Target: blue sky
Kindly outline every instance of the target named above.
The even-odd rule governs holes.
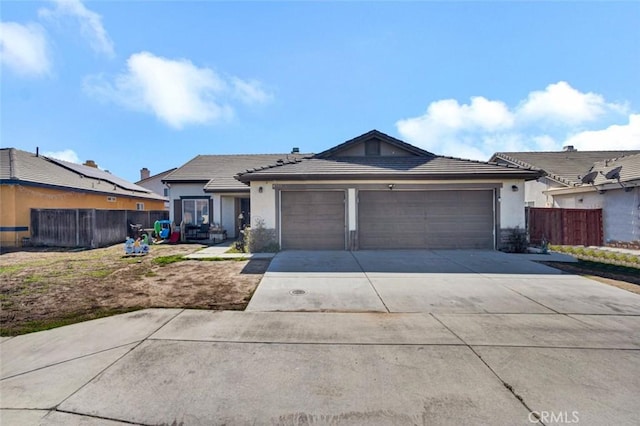
[[[606,149],[640,149],[640,2],[365,2],[65,1],[2,1],[0,12],[1,96],[0,139],[2,147],[13,147],[78,162],[93,159],[102,168],[130,181],[138,181],[140,168],[147,167],[154,174],[181,165],[199,154],[263,153],[286,152],[297,146],[304,152],[319,152],[374,128],[438,154],[485,160],[495,151],[558,150],[569,143],[581,150]]]

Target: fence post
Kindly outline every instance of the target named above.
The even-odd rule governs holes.
[[[96,248],[95,240],[96,226],[96,209],[92,209],[91,212],[90,221],[89,225],[91,230],[90,233],[90,245],[92,249]]]
[[[80,237],[79,233],[80,228],[79,219],[79,209],[75,209],[75,244],[77,248],[80,244]]]

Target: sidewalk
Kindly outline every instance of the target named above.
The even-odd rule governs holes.
[[[254,313],[151,309],[2,340],[0,423],[8,425],[146,425],[169,424],[196,425],[226,424],[339,425],[459,424],[527,425],[536,423],[535,413],[569,413],[585,424],[637,425],[637,408],[640,404],[640,353],[639,316],[447,314]]]

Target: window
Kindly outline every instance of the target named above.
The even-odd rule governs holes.
[[[365,155],[368,156],[380,156],[380,141],[378,140],[369,140],[365,142]]]
[[[169,190],[168,188],[164,188],[164,192],[163,192],[165,197],[168,197],[169,195]]]
[[[144,203],[136,203],[136,210],[144,210]]]
[[[182,218],[185,224],[205,224],[209,223],[209,199],[184,199],[183,202],[183,213]]]

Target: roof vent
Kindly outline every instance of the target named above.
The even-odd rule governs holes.
[[[86,160],[86,162],[82,165],[95,168],[98,168],[98,166],[95,162],[94,160]]]
[[[291,153],[294,154],[298,154],[300,151],[299,147],[293,147]]]
[[[574,152],[578,150],[576,149],[575,149],[573,145],[565,145],[567,146],[563,146],[563,151],[566,152]]]
[[[279,165],[280,165],[284,164],[284,160],[283,159],[279,159],[275,162]]]

